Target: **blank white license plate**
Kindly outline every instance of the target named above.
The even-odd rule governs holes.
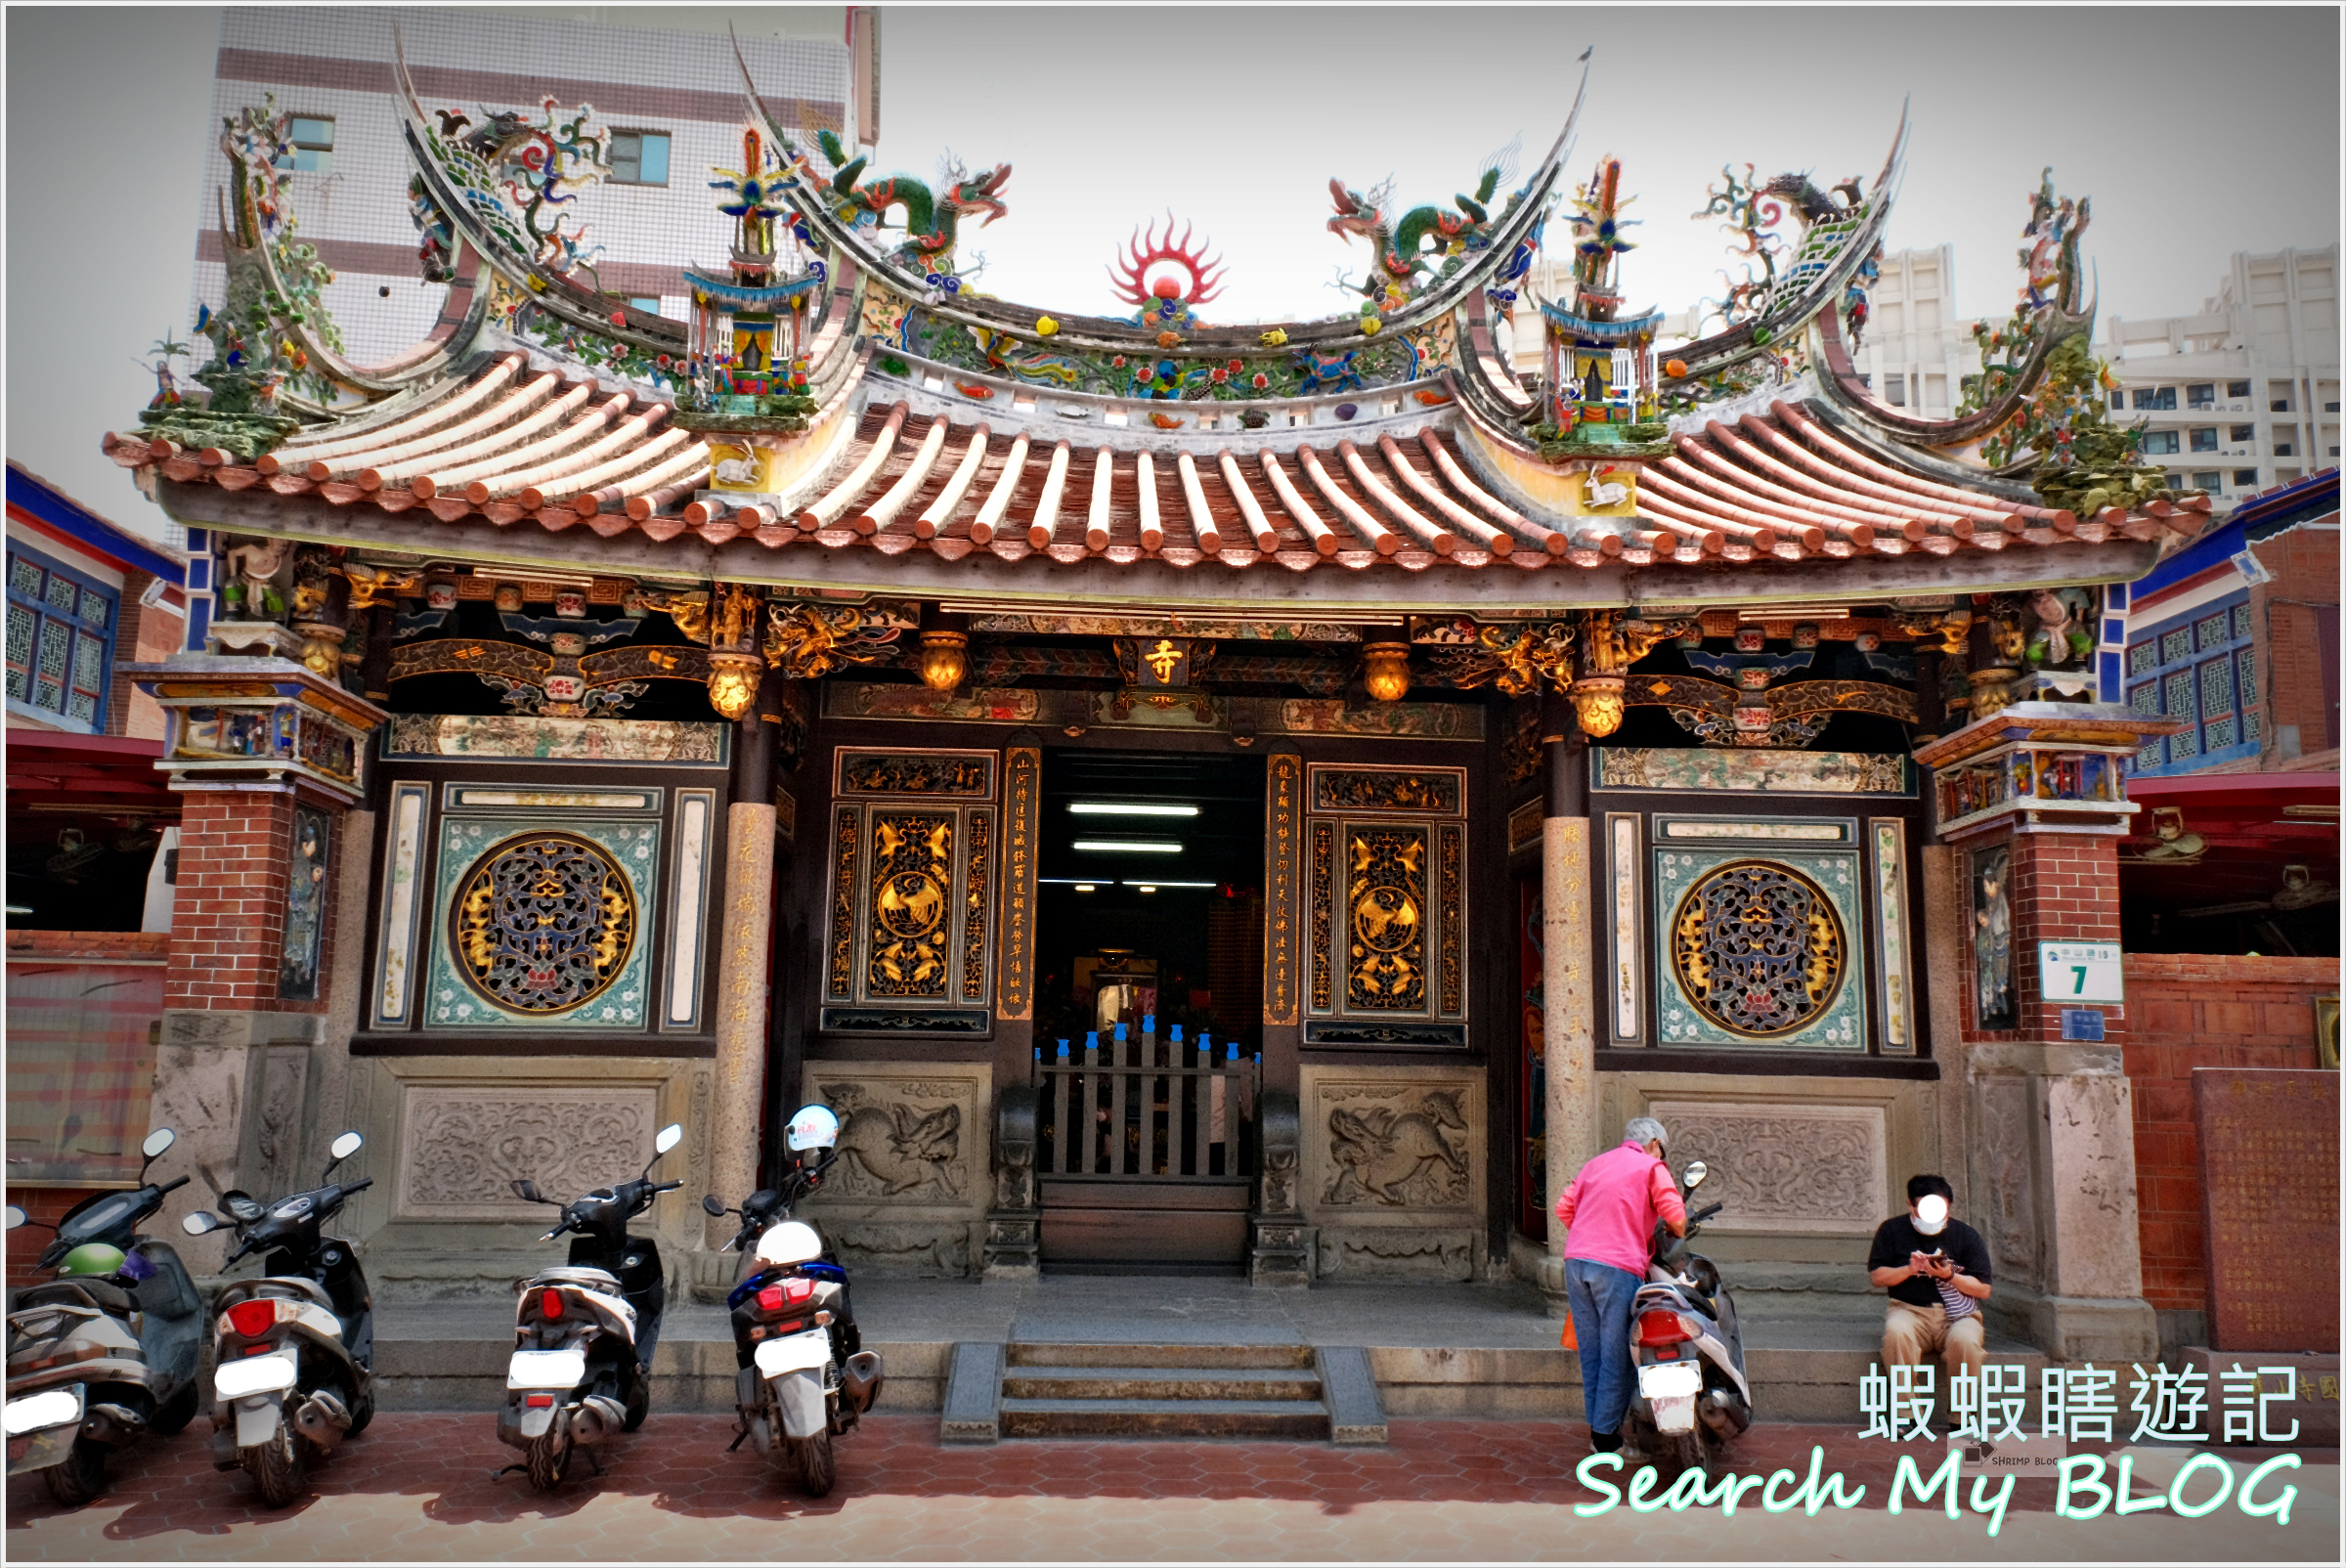
[[[1692,1362],[1647,1364],[1639,1369],[1639,1391],[1650,1401],[1682,1397],[1690,1398],[1702,1389],[1702,1374],[1699,1365]]]

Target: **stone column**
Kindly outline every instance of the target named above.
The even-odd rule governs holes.
[[[316,1082],[304,1164],[323,1168],[332,1139],[349,1127],[346,1106],[350,1040],[361,1024],[369,904],[374,886],[375,811],[355,809],[344,814],[337,835],[340,864],[334,876],[333,930],[350,937],[333,944],[325,1030],[316,1059]]]
[[[2120,939],[2115,846],[2136,806],[2125,799],[2120,764],[2147,735],[2177,726],[2102,704],[2017,702],[1918,750],[1917,759],[1933,769],[1940,835],[1951,849],[1950,909],[1960,1049],[1942,1063],[1944,1092],[1964,1096],[1970,1163],[1960,1214],[1983,1234],[1996,1271],[1989,1322],[2065,1362],[2150,1360],[2157,1350],[2156,1315],[2143,1296],[2130,1087],[2122,1067],[2124,1004],[2044,992],[2039,943],[2105,944],[2113,953]]]
[[[365,864],[371,854],[371,818],[346,809],[361,798],[364,744],[384,713],[293,662],[275,658],[185,654],[160,664],[128,666],[125,672],[163,707],[168,723],[163,765],[184,800],[173,926],[167,958],[151,1126],[172,1126],[181,1140],[169,1158],[194,1180],[167,1201],[156,1231],[176,1233],[180,1219],[235,1187],[268,1198],[310,1184],[335,1128],[319,1133],[322,1090],[340,1093],[333,1066],[345,1060],[365,939]],[[218,1232],[201,1240],[173,1235],[196,1274],[216,1273],[230,1242]]]
[[[1540,1279],[1551,1315],[1563,1316],[1565,1227],[1554,1217],[1553,1204],[1584,1164],[1601,1151],[1596,1074],[1592,968],[1594,934],[1588,903],[1590,853],[1586,783],[1586,744],[1562,698],[1551,694],[1543,704],[1542,733],[1547,764],[1547,796],[1542,826],[1542,935],[1543,1058],[1548,1255],[1542,1261]]]
[[[732,1206],[761,1185],[760,1153],[766,1064],[776,814],[772,798],[774,731],[754,709],[737,727],[735,763],[727,821],[727,849],[715,1017],[716,1064],[711,1126],[690,1132],[709,1138],[712,1190]],[[704,1244],[713,1251],[730,1238],[737,1222],[728,1217],[707,1220]]]

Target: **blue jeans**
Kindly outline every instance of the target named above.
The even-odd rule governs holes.
[[[1619,1432],[1629,1407],[1634,1374],[1630,1347],[1633,1300],[1643,1277],[1591,1259],[1566,1259],[1567,1294],[1581,1356],[1586,1409],[1590,1428],[1596,1433],[1611,1434]]]

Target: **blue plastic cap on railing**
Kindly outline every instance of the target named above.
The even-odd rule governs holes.
[[[1142,1023],[1142,1030],[1144,1034],[1154,1034],[1156,1030],[1156,1016],[1151,1013],[1144,1016]]]
[[[1099,1043],[1098,1031],[1086,1031],[1086,1050],[1096,1050]]]
[[[1067,1060],[1070,1054],[1070,1041],[1065,1038],[1061,1038],[1058,1042],[1057,1054],[1059,1059]]]
[[[1113,1025],[1113,1040],[1117,1043],[1122,1043],[1126,1041],[1128,1032],[1128,1026],[1125,1023],[1119,1022]]]
[[[1184,1040],[1183,1026],[1179,1024],[1172,1024],[1170,1030],[1170,1040],[1173,1045],[1181,1045]]]
[[[1235,1062],[1238,1060],[1238,1042],[1233,1041],[1228,1044],[1228,1060]]]

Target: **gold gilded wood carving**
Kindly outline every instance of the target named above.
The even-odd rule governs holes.
[[[1829,1008],[1844,980],[1847,942],[1838,914],[1824,890],[1799,871],[1775,862],[1736,861],[1715,867],[1687,890],[1672,918],[1672,961],[1688,999],[1716,1025],[1745,1035],[1766,1037],[1787,1033],[1809,1023]]]
[[[1295,891],[1301,763],[1293,754],[1276,754],[1268,760],[1267,840],[1269,906],[1266,912],[1265,1024],[1288,1026],[1297,1023],[1299,998],[1296,970]]]
[[[1335,960],[1331,945],[1331,926],[1334,874],[1334,824],[1325,820],[1312,823],[1311,867],[1311,957],[1312,1010],[1323,1014],[1332,1007],[1332,981]]]
[[[1420,827],[1381,827],[1351,829],[1348,848],[1347,922],[1349,936],[1347,1005],[1358,1010],[1423,1012],[1426,1002],[1426,884],[1427,829]]]
[[[985,938],[990,889],[990,854],[991,813],[978,810],[968,815],[962,995],[964,1001],[976,1002],[984,1000]]]
[[[1461,859],[1462,855],[1462,829],[1455,824],[1439,827],[1440,1012],[1453,1018],[1463,1012],[1463,975],[1461,946],[1463,928]]]
[[[941,999],[949,995],[947,913],[953,855],[953,820],[949,815],[875,811],[872,818],[873,848],[871,878],[870,952],[865,979],[866,995],[912,999]]]
[[[1313,769],[1313,810],[1409,811],[1422,813],[1456,814],[1461,808],[1463,774],[1457,770],[1396,770],[1321,767]]]
[[[1031,981],[1032,914],[1037,869],[1033,855],[1039,797],[1040,751],[1034,748],[1013,747],[1006,754],[1007,813],[1003,917],[999,923],[1000,936],[998,1018],[1007,1021],[1029,1019],[1032,1011]]]
[[[840,808],[836,817],[833,913],[826,994],[833,999],[846,1000],[851,996],[852,970],[855,924],[854,902],[861,815],[852,808]]]
[[[992,792],[992,759],[991,754],[842,753],[840,767],[840,794],[988,799]]]

